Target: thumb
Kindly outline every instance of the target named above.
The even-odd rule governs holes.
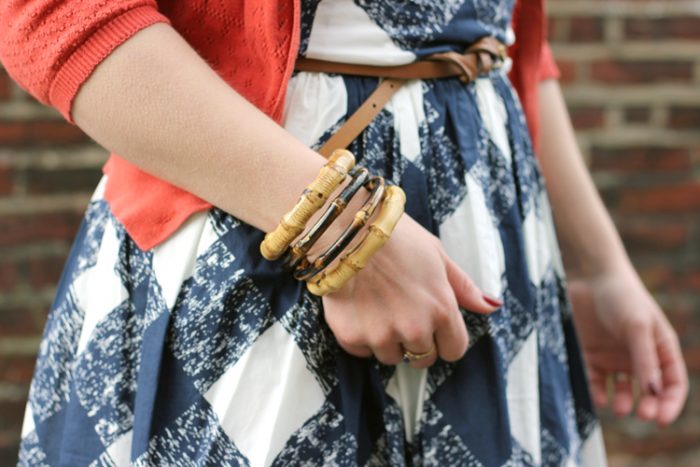
[[[502,302],[492,297],[484,295],[469,276],[450,258],[443,252],[443,258],[446,268],[447,277],[459,305],[467,310],[480,313],[491,313],[501,306]]]

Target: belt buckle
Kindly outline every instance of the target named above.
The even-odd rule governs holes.
[[[504,44],[499,42],[498,48],[498,52],[495,58],[496,58],[495,63],[491,67],[498,69],[503,67],[505,63],[508,58],[507,51],[507,46]]]

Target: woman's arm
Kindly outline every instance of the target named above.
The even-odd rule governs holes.
[[[539,149],[540,163],[550,195],[567,272],[573,276],[592,276],[605,272],[629,269],[631,265],[618,234],[598,194],[581,155],[557,80],[547,80],[540,83],[540,120]]]
[[[121,45],[101,63],[79,91],[74,102],[73,115],[77,125],[99,143],[145,170],[189,191],[258,228],[269,232],[294,203],[306,185],[314,178],[325,159],[304,145],[243,98],[221,79],[173,28],[164,24],[155,24],[142,30]],[[458,305],[480,312],[491,312],[495,309],[466,275],[446,255],[437,239],[407,216],[402,216],[390,240],[372,259],[367,267],[341,291],[324,297],[325,317],[341,345],[352,354],[364,356],[374,354],[384,363],[395,364],[402,359],[401,343],[415,354],[430,349],[435,338],[440,357],[450,361],[460,358],[467,349],[468,338]],[[435,357],[415,362],[415,366],[426,366],[435,362]],[[344,214],[346,219],[354,214],[353,204]],[[412,267],[418,260],[423,267]]]
[[[273,229],[284,212],[292,206],[307,183],[314,178],[325,161],[323,157],[311,150],[230,88],[171,26],[160,23],[143,29],[119,47],[101,63],[76,95],[72,114],[77,125],[104,147],[115,152],[144,170],[187,190],[266,232]]]
[[[660,308],[645,288],[631,264],[616,230],[597,192],[578,148],[568,113],[557,80],[546,80],[540,86],[540,162],[549,192],[569,282],[569,288],[574,304],[574,313],[588,367],[592,393],[597,405],[607,404],[606,381],[609,375],[623,374],[635,377],[642,390],[637,413],[643,419],[656,419],[662,426],[676,418],[686,399],[688,388],[687,373],[683,362],[677,337]],[[621,415],[630,412],[634,401],[631,381],[618,377],[615,383],[615,393],[612,405],[615,412]]]

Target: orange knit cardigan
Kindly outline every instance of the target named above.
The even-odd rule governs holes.
[[[228,84],[278,122],[282,114],[287,83],[291,75],[299,44],[300,26],[300,0],[232,0],[225,2],[208,2],[201,0],[59,0],[5,0],[0,3],[0,60],[10,76],[21,87],[42,103],[55,107],[68,122],[75,124],[71,115],[72,103],[78,91],[99,63],[117,47],[141,29],[158,22],[164,22],[174,27]],[[149,249],[163,242],[193,213],[210,208],[210,204],[194,195],[142,171],[113,152],[102,170],[109,176],[104,196],[112,211],[141,249]],[[559,76],[545,41],[545,24],[542,0],[523,0],[516,8],[514,23],[518,45],[511,50],[514,66],[511,77],[523,103],[531,132],[536,136],[537,120],[537,84],[540,79]]]

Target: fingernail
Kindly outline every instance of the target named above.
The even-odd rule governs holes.
[[[482,294],[483,299],[490,305],[496,307],[501,307],[503,304],[503,302],[487,295],[486,294]]]
[[[661,394],[661,391],[659,383],[655,380],[653,380],[648,383],[647,388],[649,393],[657,397]]]

